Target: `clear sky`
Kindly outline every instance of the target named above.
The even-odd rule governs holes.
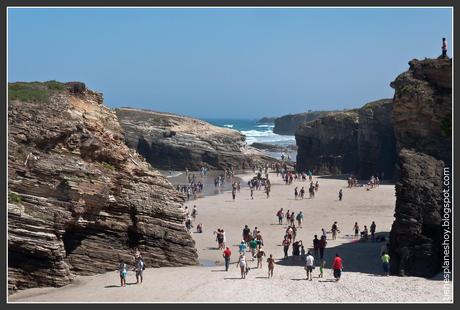
[[[8,19],[9,81],[83,81],[90,88],[104,93],[105,103],[111,107],[129,106],[171,112],[205,118],[255,118],[263,116],[275,116],[312,110],[327,110],[359,107],[370,101],[394,96],[389,83],[408,68],[408,61],[414,58],[433,58],[441,55],[441,37],[447,37],[449,44],[448,55],[452,55],[452,31],[451,8],[364,9],[290,8],[232,8],[210,9],[187,8],[155,9],[9,9]]]

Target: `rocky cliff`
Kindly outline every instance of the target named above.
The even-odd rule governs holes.
[[[451,165],[452,125],[451,121],[452,113],[452,59],[426,59],[424,60],[413,60],[409,62],[409,70],[401,74],[390,85],[395,89],[393,114],[395,135],[399,154],[398,163],[398,181],[396,185],[396,202],[395,219],[390,236],[391,272],[395,273],[418,276],[431,277],[441,270],[443,251],[441,245],[443,238],[441,229],[442,207],[442,189],[443,167]]]
[[[299,126],[305,123],[318,119],[318,118],[326,115],[331,112],[317,111],[312,111],[314,112],[309,112],[294,114],[285,115],[274,119],[274,123],[275,125],[273,131],[274,133],[282,135],[294,135]]]
[[[57,82],[40,83],[14,83],[9,85],[8,130],[8,283],[10,291],[37,286],[61,286],[69,283],[75,275],[89,275],[116,269],[121,258],[132,264],[132,249],[138,246],[148,267],[191,265],[197,263],[197,255],[192,238],[184,228],[183,196],[176,191],[168,181],[155,170],[139,155],[127,147],[116,115],[103,105],[102,95],[88,89],[81,83],[62,84]]]
[[[183,170],[187,168],[193,170],[206,166],[212,169],[223,169],[232,167],[238,169],[246,169],[255,163],[263,161],[273,161],[274,159],[265,156],[259,151],[246,145],[245,136],[237,131],[212,125],[203,121],[184,116],[166,113],[144,110],[125,108],[119,108],[116,112],[125,133],[126,144],[143,155],[152,166],[163,169]]]
[[[277,117],[264,117],[260,119],[257,122],[257,124],[274,124],[274,122],[276,118]]]
[[[383,99],[366,104],[358,110],[359,118],[358,141],[358,159],[359,163],[358,172],[358,176],[366,179],[373,175],[377,175],[382,179],[393,179],[397,154],[396,153],[396,144],[393,126],[392,114],[393,108],[393,103],[391,99]]]
[[[314,121],[305,123],[299,127],[296,133],[296,143],[298,147],[296,169],[301,172],[311,168],[317,174],[337,174],[357,171],[358,154],[357,151],[357,143],[359,123],[359,116],[358,111],[354,110],[332,113]]]
[[[297,170],[313,169],[317,174],[337,174],[352,173],[362,178],[368,178],[372,175],[377,175],[386,179],[392,178],[396,159],[395,141],[391,116],[392,110],[392,99],[383,99],[365,105],[361,108],[342,112],[333,112],[321,117],[314,121],[305,123],[299,127],[296,133],[296,142],[298,147],[297,164]]]

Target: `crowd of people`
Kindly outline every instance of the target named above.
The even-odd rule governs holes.
[[[302,229],[304,220],[304,211],[286,210],[286,213],[282,207],[275,213],[279,225],[287,224],[283,232],[284,236],[281,243],[283,250],[282,260],[288,260],[290,256],[294,265],[303,262],[307,279],[312,281],[315,268],[319,267],[318,278],[322,278],[327,264],[325,258],[329,232],[332,240],[336,240],[340,231],[337,220],[333,224],[328,232],[323,227],[320,234],[315,234],[311,246],[298,238],[298,229]],[[309,182],[308,186],[294,186],[294,200],[304,200],[308,188],[310,198],[314,198],[319,190],[319,180],[313,180],[313,175],[311,171],[299,172],[288,171],[286,164],[274,163],[254,166],[253,170],[256,175],[247,183],[251,200],[254,199],[254,192],[263,190],[269,198],[271,183],[269,177],[269,172],[276,172],[287,185],[297,182]],[[260,229],[256,226],[252,231],[246,224],[242,231],[242,239],[238,247],[238,254],[236,266],[240,270],[241,278],[245,279],[251,269],[250,262],[256,261],[255,268],[262,269],[265,261],[268,268],[268,278],[273,277],[276,262],[273,254],[266,253],[264,249],[264,240]],[[221,251],[224,261],[225,271],[229,270],[232,255],[232,251],[227,242],[226,232],[220,227],[213,231],[217,245],[217,249]],[[365,224],[362,230],[356,221],[353,227],[353,237],[362,241],[387,241],[376,237],[376,225],[374,220],[368,228]],[[187,194],[187,199],[196,198],[196,193],[203,191],[203,183],[197,180],[196,175],[187,171],[188,185],[177,185],[178,190]],[[216,187],[221,187],[231,179],[232,183],[231,192],[234,201],[241,190],[241,185],[239,181],[233,183],[233,169],[226,169],[224,173],[216,178],[214,183]],[[195,204],[192,209],[184,208],[186,229],[190,234],[199,213]],[[137,283],[142,283],[145,264],[138,250],[132,263],[136,275]],[[335,280],[339,282],[343,266],[342,257],[336,253],[330,264]],[[384,274],[390,275],[390,260],[388,242],[380,253]],[[128,270],[128,263],[121,261],[118,269],[120,273],[121,285],[125,287]],[[379,186],[379,178],[372,176],[366,187],[371,189]],[[357,179],[351,175],[348,179],[348,188],[359,186]],[[196,223],[196,233],[203,233],[203,223]],[[208,169],[203,167],[200,171],[202,177],[207,177]],[[339,201],[343,196],[343,190],[339,189]]]

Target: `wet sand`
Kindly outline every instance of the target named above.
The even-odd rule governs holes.
[[[356,220],[362,229],[365,224],[369,227],[372,221],[376,221],[378,234],[388,235],[393,221],[395,194],[393,185],[383,185],[367,192],[364,188],[347,189],[345,180],[325,177],[313,178],[319,181],[320,187],[315,199],[294,200],[294,187],[307,186],[307,182],[295,182],[286,186],[276,174],[271,174],[272,188],[269,200],[262,191],[255,191],[254,200],[250,199],[249,188],[243,188],[237,196],[236,201],[232,201],[230,192],[195,200],[193,204],[197,205],[198,215],[195,223],[204,223],[203,234],[193,233],[201,266],[148,269],[144,272],[145,279],[142,285],[130,285],[120,289],[118,273],[114,271],[95,276],[77,277],[74,283],[62,288],[45,288],[24,290],[9,297],[9,302],[62,302],[179,302],[443,302],[443,284],[441,280],[411,277],[383,276],[379,256],[381,243],[357,242],[353,239],[353,225]],[[341,231],[336,240],[329,240],[325,253],[327,268],[322,279],[318,278],[319,268],[314,269],[314,281],[307,281],[302,263],[293,263],[291,259],[284,260],[281,242],[287,225],[277,225],[276,211],[281,207],[305,214],[304,227],[298,230],[298,240],[303,240],[306,245],[311,246],[314,233],[320,235],[321,228],[328,230],[336,220]],[[240,279],[240,273],[235,263],[238,250],[237,245],[241,240],[243,227],[246,223],[253,230],[256,225],[263,235],[266,254],[273,254],[276,261],[274,277],[267,280],[267,269],[265,261],[262,269],[255,269],[255,262],[248,261],[252,268],[245,280]],[[217,244],[213,232],[218,228],[225,228],[228,243],[233,253],[229,272],[224,272],[222,252],[216,249]],[[336,252],[343,257],[344,270],[340,282],[334,283],[330,264]],[[127,283],[135,282],[135,274],[129,271]],[[343,201],[338,201],[337,192],[343,188]],[[240,176],[245,183],[253,174]]]

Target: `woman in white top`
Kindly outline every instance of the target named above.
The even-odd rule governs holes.
[[[246,260],[244,254],[245,253],[241,253],[239,257],[239,258],[237,265],[237,269],[239,265],[241,272],[241,278],[244,279],[245,279],[246,273]]]

